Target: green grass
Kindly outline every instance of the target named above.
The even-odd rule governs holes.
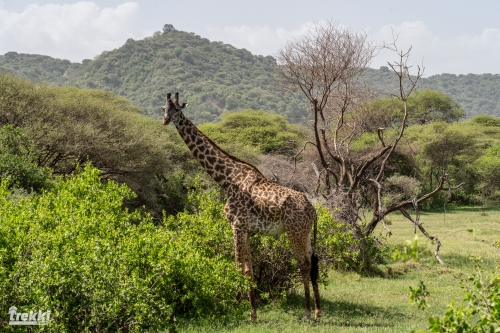
[[[392,261],[378,267],[381,273],[377,276],[363,276],[350,272],[330,272],[327,286],[320,289],[323,313],[321,320],[307,322],[303,318],[303,298],[300,287],[297,295],[289,296],[285,304],[258,308],[258,320],[252,323],[247,317],[231,319],[223,323],[216,320],[208,321],[179,321],[178,331],[182,332],[375,332],[411,332],[411,330],[425,330],[428,326],[428,316],[442,316],[451,300],[461,301],[464,296],[459,283],[470,274],[472,267],[471,256],[482,256],[486,270],[493,270],[499,259],[499,251],[493,245],[500,235],[500,208],[488,209],[472,207],[447,209],[447,213],[439,212],[423,212],[420,219],[429,233],[438,237],[442,244],[440,255],[446,265],[440,265],[433,257],[435,246],[418,231],[419,262],[396,262]],[[414,240],[413,225],[399,214],[389,215],[391,222],[388,226],[394,235],[387,239],[387,244],[401,246],[408,240]],[[420,310],[409,304],[409,286],[417,287],[420,280],[425,282],[430,295],[426,302],[431,306],[425,310]],[[385,231],[381,227],[376,231],[383,239]]]

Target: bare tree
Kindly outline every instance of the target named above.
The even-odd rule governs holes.
[[[407,99],[414,90],[423,73],[423,68],[417,66],[415,75],[410,75],[409,57],[411,49],[404,52],[396,47],[396,37],[393,43],[383,47],[396,53],[398,57],[396,61],[388,64],[399,82],[399,89],[393,93],[393,97],[400,100],[403,106],[397,126],[372,128],[372,124],[367,124],[363,109],[367,101],[373,97],[372,93],[361,84],[360,75],[366,68],[373,57],[376,49],[367,39],[367,34],[353,32],[339,25],[331,23],[316,24],[309,34],[290,42],[278,52],[276,73],[279,85],[283,88],[304,93],[311,105],[312,117],[311,122],[314,138],[306,143],[296,157],[301,154],[309,145],[315,147],[316,159],[312,161],[318,184],[317,189],[322,194],[335,217],[351,226],[353,231],[362,238],[371,234],[380,221],[390,234],[383,217],[392,212],[399,211],[420,229],[423,234],[437,243],[435,255],[438,261],[442,262],[438,254],[440,244],[438,238],[428,234],[419,221],[418,204],[444,189],[447,182],[447,175],[443,173],[437,187],[432,191],[418,198],[404,196],[384,207],[382,197],[388,170],[392,169],[390,160],[399,154],[400,143],[404,136],[405,129],[408,125]],[[378,143],[365,150],[355,149],[356,143],[368,130],[377,133]],[[365,226],[361,226],[359,214],[361,207],[372,206],[372,217]],[[415,219],[405,210],[407,207],[413,207],[417,213]]]
[[[355,33],[339,25],[333,24],[320,24],[314,26],[311,33],[289,43],[277,53],[277,82],[281,87],[293,90],[299,90],[303,92],[311,104],[313,117],[313,129],[315,136],[313,145],[316,146],[321,164],[326,171],[324,174],[327,193],[331,191],[330,177],[335,174],[330,168],[323,148],[329,149],[326,137],[329,121],[326,111],[331,100],[338,101],[346,110],[352,103],[352,82],[355,82],[364,69],[372,59],[375,48],[367,40],[367,35]],[[338,155],[333,158],[338,160]]]

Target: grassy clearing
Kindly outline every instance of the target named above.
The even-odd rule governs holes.
[[[472,270],[471,256],[481,256],[487,269],[493,269],[499,258],[499,251],[493,245],[500,235],[500,208],[487,209],[472,207],[455,208],[448,209],[446,215],[442,212],[426,212],[421,214],[421,220],[429,233],[438,236],[442,244],[440,255],[445,262],[445,266],[439,265],[433,256],[435,245],[418,232],[419,262],[392,262],[378,267],[384,275],[369,277],[347,272],[331,272],[327,286],[321,289],[323,316],[320,320],[308,322],[303,320],[303,297],[300,293],[289,298],[284,306],[259,307],[258,319],[254,324],[246,318],[235,318],[222,324],[216,320],[200,322],[194,321],[186,322],[180,321],[178,329],[183,332],[354,332],[409,332],[413,330],[426,330],[429,316],[442,316],[451,300],[461,301],[463,295],[459,284]],[[389,245],[400,246],[414,237],[412,224],[399,215],[394,214],[389,217],[392,223],[388,226],[394,234],[386,240]],[[427,303],[431,306],[426,310],[422,311],[409,304],[409,286],[416,287],[420,281],[424,281],[430,293]],[[382,227],[376,232],[383,232]]]

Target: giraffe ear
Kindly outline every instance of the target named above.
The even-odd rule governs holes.
[[[186,103],[183,103],[181,107],[181,109],[186,107],[190,104]]]

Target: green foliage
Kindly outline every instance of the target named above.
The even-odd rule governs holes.
[[[81,65],[78,63],[72,63],[68,60],[64,60],[53,58],[48,56],[31,54],[25,54],[14,52],[9,52],[4,55],[0,55],[0,72],[6,72],[16,76],[28,78],[34,82],[43,81],[54,84],[67,84],[71,75],[76,73],[80,69]]]
[[[187,187],[189,182],[187,172],[180,170],[174,173],[168,174],[160,179],[160,187],[155,189],[156,192],[154,196],[158,199],[158,204],[163,210],[165,212],[170,215],[175,215],[185,210],[188,205],[188,192]]]
[[[334,267],[338,269],[351,270],[355,270],[359,271],[363,269],[363,263],[359,259],[359,246],[360,240],[355,238],[351,230],[343,222],[335,221],[327,208],[317,205],[316,208],[318,216],[317,247],[316,253],[320,259],[320,263],[324,264],[323,274],[325,274],[330,267]]]
[[[418,236],[416,233],[412,241],[408,240],[407,240],[402,248],[403,249],[395,248],[392,254],[392,258],[395,262],[400,260],[404,262],[411,260],[415,262],[419,262],[419,254],[420,250],[418,244]]]
[[[382,200],[385,206],[388,206],[394,203],[395,204],[404,200],[416,198],[421,192],[421,186],[420,182],[416,179],[412,177],[396,174],[394,174],[386,179],[384,183],[384,190]]]
[[[164,196],[165,189],[174,186],[171,191],[180,191],[179,184],[174,182],[164,184],[162,180],[180,169],[193,169],[194,161],[185,157],[191,154],[173,128],[162,126],[160,122],[138,114],[138,108],[129,101],[110,92],[72,87],[50,87],[43,85],[35,85],[28,81],[2,73],[0,80],[0,125],[11,124],[31,133],[39,167],[49,167],[57,174],[68,174],[74,171],[76,162],[83,164],[89,160],[102,171],[101,177],[127,184],[139,197],[128,203],[134,206],[147,205],[150,210],[160,217],[168,198]]]
[[[416,157],[416,166],[420,171],[419,179],[422,184],[423,191],[429,191],[435,188],[441,175],[445,172],[449,174],[451,186],[464,183],[459,190],[451,192],[451,201],[457,203],[483,203],[494,202],[498,198],[500,186],[498,179],[498,173],[500,158],[500,128],[495,125],[497,118],[485,116],[471,118],[471,121],[450,124],[439,122],[423,126],[413,126],[408,128],[407,133],[408,140],[412,142],[408,152],[419,151]],[[448,200],[449,193],[442,192],[428,202],[432,205],[442,205],[443,200]]]
[[[453,122],[465,117],[465,114],[460,104],[454,101],[451,97],[444,93],[438,91],[427,89],[422,90],[418,90],[408,98],[408,109],[410,117],[410,122],[412,121],[421,124],[436,121]]]
[[[39,329],[46,332],[79,331],[135,331],[166,329],[175,325],[175,317],[216,317],[221,320],[225,315],[241,311],[243,307],[236,300],[237,291],[247,289],[248,283],[234,267],[233,260],[220,255],[217,250],[219,243],[199,240],[199,229],[184,228],[173,231],[170,221],[167,228],[155,226],[148,216],[141,217],[138,212],[130,213],[122,207],[123,199],[134,195],[129,189],[113,182],[101,183],[97,169],[87,166],[83,172],[55,184],[54,189],[32,197],[12,197],[4,182],[0,188],[0,275],[1,313],[8,313],[8,308],[14,305],[22,309],[42,309],[51,311],[51,323]],[[13,326],[7,326],[6,317],[0,318],[0,330],[7,332],[13,331]],[[210,214],[202,204],[203,214]],[[205,228],[209,223],[201,223]]]
[[[429,328],[430,332],[463,332],[465,333],[500,332],[500,274],[496,273],[490,278],[484,277],[484,272],[476,261],[474,272],[468,279],[469,283],[464,286],[465,305],[456,306],[454,301],[448,306],[448,310],[442,318],[438,317],[433,317],[429,318]]]
[[[473,123],[485,126],[492,127],[500,127],[500,119],[496,117],[484,115],[480,115],[471,119],[471,123]]]
[[[407,122],[408,125],[420,124],[420,125],[436,121],[449,122],[455,122],[465,117],[465,114],[461,106],[448,95],[438,91],[427,89],[416,91],[408,97],[407,104],[408,117]],[[377,128],[388,128],[401,125],[402,120],[404,113],[404,106],[402,101],[398,99],[390,97],[383,97],[374,99],[364,103],[356,110],[357,116],[362,118],[362,129],[369,132],[377,132]]]
[[[500,74],[480,74],[482,75],[473,74],[461,75],[445,74],[434,75],[426,78],[421,78],[417,86],[417,90],[431,89],[447,95],[462,106],[468,118],[483,114],[495,116],[500,116],[500,95],[497,93],[500,88]],[[366,83],[379,89],[381,97],[389,95],[390,92],[397,88],[398,81],[393,71],[377,70],[369,68],[363,74],[363,78]]]
[[[304,130],[297,125],[289,124],[283,116],[268,113],[261,110],[257,111],[249,109],[243,111],[223,114],[222,119],[219,123],[213,124],[208,123],[200,125],[199,129],[205,134],[223,147],[237,143],[242,146],[252,148],[263,154],[284,154],[288,155],[293,154],[298,146],[304,139]]]
[[[364,131],[370,133],[376,133],[378,128],[388,129],[396,125],[401,122],[401,118],[403,114],[403,105],[401,101],[395,98],[375,98],[364,103],[355,110],[356,116],[362,119],[361,126]],[[373,139],[378,140],[378,138],[374,135]]]
[[[473,166],[482,182],[479,184],[478,188],[481,194],[489,199],[497,202],[500,198],[500,142],[495,142],[489,147],[485,149],[480,157],[474,161]]]
[[[420,281],[418,287],[414,289],[415,288],[409,287],[410,291],[409,296],[410,300],[410,304],[415,305],[418,309],[423,310],[427,309],[429,306],[427,303],[427,299],[429,295],[429,293],[423,281]]]
[[[7,180],[10,188],[18,188],[29,192],[33,191],[39,191],[48,186],[51,173],[50,168],[39,168],[37,164],[37,157],[34,151],[34,146],[29,136],[19,128],[16,128],[11,125],[6,125],[0,128],[0,178]]]

